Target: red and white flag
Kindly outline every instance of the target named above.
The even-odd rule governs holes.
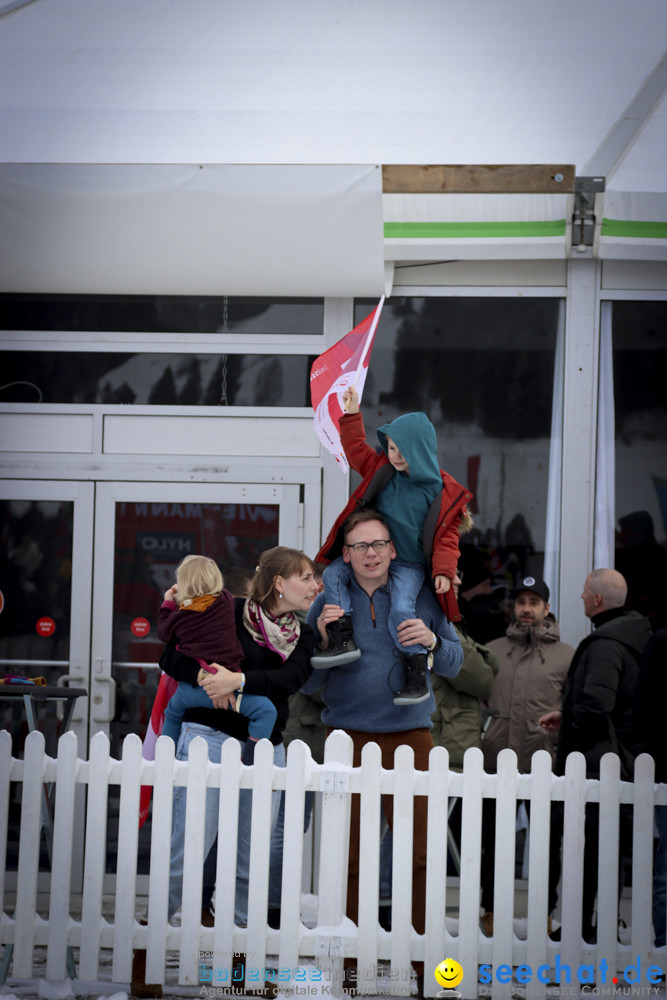
[[[155,754],[157,739],[162,733],[165,709],[172,695],[178,687],[177,681],[162,672],[159,682],[142,748],[142,757],[150,761],[155,760]],[[139,828],[143,826],[148,816],[152,792],[152,785],[141,785],[140,795]]]
[[[342,448],[339,432],[339,421],[344,412],[343,394],[348,385],[355,387],[361,399],[375,333],[384,301],[384,295],[375,310],[351,331],[315,360],[311,368],[310,379],[311,403],[315,412],[314,419],[315,432],[325,448],[334,455],[344,473],[349,467]]]

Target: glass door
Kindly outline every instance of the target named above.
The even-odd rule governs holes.
[[[260,552],[279,543],[301,547],[302,519],[299,486],[137,483],[97,483],[91,678],[90,736],[101,731],[109,734],[112,756],[121,757],[123,738],[130,733],[145,734],[160,674],[158,662],[162,646],[156,635],[157,617],[164,593],[174,581],[177,564],[189,553],[203,553],[217,561],[223,573],[234,570],[229,576],[252,575]],[[108,873],[115,872],[114,846],[118,812],[118,799],[109,802]],[[138,874],[147,873],[150,838],[150,817],[140,831]]]
[[[6,683],[24,678],[54,686],[87,687],[90,649],[94,484],[81,482],[3,481],[0,486],[0,675]],[[0,699],[1,726],[11,732],[13,756],[22,757],[29,726],[23,699]],[[55,758],[63,711],[63,702],[49,701],[36,708],[35,723],[44,736],[47,753]],[[21,806],[19,784],[11,788],[7,851],[8,887],[15,885]],[[87,757],[88,700],[81,696],[75,703],[70,728],[77,734],[80,757]],[[43,839],[40,860],[39,889],[46,889],[50,867],[46,843]],[[82,837],[74,837],[74,889],[81,878]],[[83,795],[76,803],[76,829],[83,830]]]

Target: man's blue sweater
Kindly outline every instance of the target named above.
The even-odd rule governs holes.
[[[432,691],[429,699],[415,705],[395,706],[392,698],[403,687],[404,675],[401,659],[387,626],[390,605],[389,592],[386,586],[379,587],[371,597],[352,579],[349,590],[352,603],[352,618],[354,639],[362,654],[357,661],[323,670],[315,670],[301,690],[309,694],[324,685],[322,696],[326,707],[322,713],[322,721],[331,728],[379,733],[394,732],[418,728],[430,729],[435,703]],[[453,677],[458,673],[463,659],[462,649],[456,632],[443,613],[433,592],[424,585],[417,598],[417,616],[440,638],[440,644],[433,654],[433,670],[444,677]],[[309,611],[306,619],[318,636],[316,620],[324,603],[324,594],[319,594]]]

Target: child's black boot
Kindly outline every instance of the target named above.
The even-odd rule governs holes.
[[[394,705],[407,705],[416,704],[428,699],[430,694],[426,676],[427,668],[427,653],[417,653],[413,654],[403,653],[402,657],[406,678],[404,687],[393,699]]]
[[[350,615],[345,615],[326,626],[329,639],[329,643],[326,649],[321,649],[311,657],[311,664],[314,669],[323,669],[351,662],[360,658],[361,652],[355,644],[353,637],[352,619]]]

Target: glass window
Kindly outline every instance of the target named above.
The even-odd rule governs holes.
[[[255,354],[185,354],[7,351],[2,354],[3,375],[0,387],[0,403],[80,403],[188,406],[223,405],[252,406],[310,406],[309,377],[314,356]]]
[[[72,555],[73,503],[69,501],[49,500],[0,500],[0,659],[14,661],[25,669],[3,666],[0,671],[30,676],[47,674],[47,680],[53,684],[57,675],[67,671],[61,668],[69,661]],[[59,661],[61,665],[50,669],[43,661]],[[32,660],[40,661],[40,669],[31,669]]]
[[[489,570],[493,575],[494,594],[487,601],[497,618],[488,620],[474,637],[483,642],[505,631],[503,598],[520,574],[543,575],[547,523],[547,502],[556,345],[563,312],[559,299],[392,297],[384,306],[375,340],[362,406],[368,442],[377,446],[377,428],[405,412],[424,411],[437,429],[439,465],[475,494],[472,510],[475,523],[472,532],[462,537],[463,594],[471,582],[479,583]],[[367,300],[355,302],[355,324],[361,321],[377,303]]]
[[[69,673],[71,595],[74,505],[72,501],[16,499],[0,501],[0,674],[43,680],[54,687],[62,675]],[[0,726],[11,733],[13,757],[22,758],[29,728],[23,699],[0,700]],[[7,825],[6,869],[12,871],[17,870],[21,812],[21,784],[12,782],[10,786]],[[46,753],[56,758],[61,724],[57,713],[64,703],[54,700],[40,703],[34,710],[35,725],[44,736]],[[39,863],[40,871],[51,870],[45,842],[41,846]]]
[[[0,500],[0,675],[14,675],[31,678],[43,677],[49,685],[56,685],[59,677],[69,671],[73,515],[74,505],[71,501],[29,500]],[[2,704],[2,725],[12,732],[14,756],[21,754],[26,733],[23,703],[6,703]],[[55,702],[47,702],[38,714],[38,727],[45,734],[47,753],[56,754],[58,725]]]
[[[299,298],[271,299],[267,298],[214,296],[200,297],[186,296],[39,295],[0,294],[1,329],[11,330],[98,331],[142,333],[180,333],[289,334],[318,335],[322,334],[324,300]]]
[[[615,462],[616,566],[625,576],[629,587],[628,605],[650,617],[654,630],[667,627],[667,302],[622,301],[612,304],[612,327],[615,428]]]

